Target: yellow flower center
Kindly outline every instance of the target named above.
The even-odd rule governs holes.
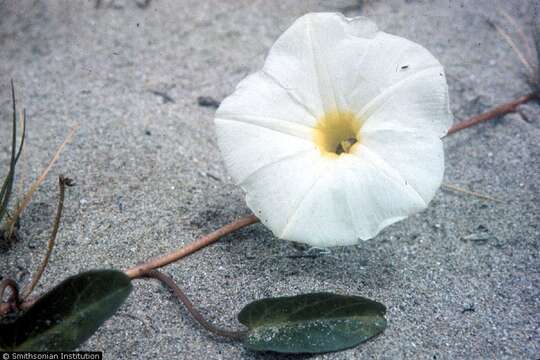
[[[350,111],[335,111],[327,113],[319,119],[314,129],[314,141],[323,156],[337,157],[343,154],[352,153],[355,147],[360,141],[360,136],[359,132],[361,127],[361,123],[357,117]]]

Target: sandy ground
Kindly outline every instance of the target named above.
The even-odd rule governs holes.
[[[341,11],[350,16],[362,13],[374,19],[382,29],[423,44],[441,60],[448,74],[452,110],[458,120],[529,92],[524,67],[488,20],[519,38],[511,23],[496,11],[503,9],[514,17],[528,34],[539,7],[532,1],[370,1],[362,6],[353,1],[163,1],[102,1],[97,9],[94,1],[48,1],[44,2],[0,0],[0,154],[2,175],[6,170],[10,111],[9,78],[15,79],[19,100],[29,111],[29,140],[22,170],[28,183],[45,164],[73,124],[81,125],[76,136],[23,217],[20,242],[1,254],[0,273],[26,283],[43,253],[56,203],[56,177],[61,173],[76,179],[78,186],[68,191],[64,220],[52,260],[39,292],[73,273],[92,268],[125,268],[144,259],[186,244],[199,235],[249,213],[240,191],[227,174],[218,151],[213,126],[213,109],[197,105],[198,96],[210,96],[219,100],[231,92],[238,81],[259,68],[271,43],[299,15],[312,11]],[[325,255],[276,239],[261,225],[255,225],[167,268],[201,309],[214,323],[236,328],[235,314],[248,302],[264,297],[319,291],[361,294],[387,304],[389,325],[384,334],[356,348],[342,352],[314,356],[318,359],[531,359],[540,357],[539,234],[539,173],[540,105],[530,104],[521,107],[523,115],[515,114],[446,138],[446,183],[499,198],[500,203],[441,189],[426,211],[385,229],[377,238],[354,247],[338,248]],[[159,284],[139,282],[125,305],[82,348],[104,351],[106,359],[272,359],[277,355],[251,353],[238,344],[209,336]]]

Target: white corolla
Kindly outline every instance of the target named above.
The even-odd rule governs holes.
[[[414,42],[379,31],[374,23],[364,17],[348,18],[336,13],[312,13],[300,17],[279,38],[272,47],[262,69],[240,82],[234,93],[225,99],[217,111],[215,121],[219,145],[229,172],[246,193],[247,204],[257,217],[280,238],[321,247],[349,245],[374,237],[385,227],[425,208],[441,184],[444,168],[444,157],[441,139],[446,133],[452,121],[448,100],[448,91],[443,67],[429,51]]]

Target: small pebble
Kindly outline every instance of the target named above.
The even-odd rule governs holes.
[[[474,242],[480,244],[484,244],[489,240],[490,236],[487,232],[482,232],[480,233],[473,233],[462,237],[462,241],[464,241],[469,242],[467,241]]]
[[[197,99],[198,105],[204,107],[218,108],[220,104],[220,102],[209,96],[199,96]]]

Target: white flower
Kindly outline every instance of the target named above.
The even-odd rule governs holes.
[[[300,17],[273,45],[262,70],[244,79],[218,109],[215,120],[219,144],[227,167],[235,180],[246,192],[246,202],[255,215],[280,238],[321,247],[348,245],[374,237],[385,227],[425,208],[441,184],[444,167],[443,147],[440,138],[446,134],[452,119],[449,109],[447,84],[442,66],[425,48],[408,40],[379,31],[374,23],[362,17],[350,19],[335,13],[313,13]]]

